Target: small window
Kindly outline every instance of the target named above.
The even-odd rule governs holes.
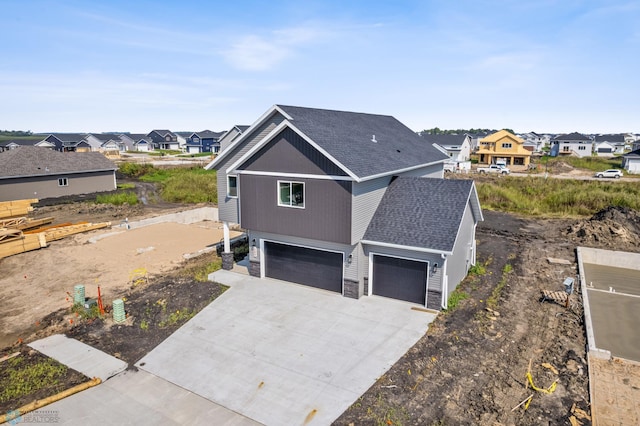
[[[512,144],[510,143],[502,143],[502,148],[512,148]]]
[[[59,178],[58,181],[58,185],[61,186],[68,186],[68,179],[66,178]]]
[[[237,176],[233,176],[231,175],[226,178],[228,179],[227,186],[227,195],[230,197],[237,197],[237,192],[238,194],[237,187]]]
[[[278,205],[281,206],[301,208],[304,208],[304,183],[298,182],[278,181]]]

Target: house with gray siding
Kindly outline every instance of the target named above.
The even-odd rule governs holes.
[[[593,140],[587,136],[574,131],[573,133],[560,135],[553,138],[550,142],[550,154],[552,157],[570,155],[580,157],[587,157],[592,155],[593,149]]]
[[[353,298],[373,295],[403,300],[433,309],[446,308],[448,297],[475,262],[475,228],[482,215],[474,183],[470,180],[443,180],[443,164],[449,157],[391,116],[276,105],[266,112],[218,155],[206,168],[218,170],[219,216],[224,228],[223,268],[232,269],[233,255],[230,249],[229,230],[231,224],[238,224],[248,231],[250,272],[255,277],[267,277],[328,290]]]
[[[250,126],[246,125],[234,125],[232,128],[222,134],[219,139],[219,144],[220,146],[219,151],[222,151],[228,147],[234,140],[242,135]]]
[[[19,199],[40,198],[40,199],[101,192],[116,190],[116,178],[115,173],[118,167],[99,152],[61,152],[51,149],[36,147],[23,146],[4,152],[0,152],[0,201],[7,201]]]

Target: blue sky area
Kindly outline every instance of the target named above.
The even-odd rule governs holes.
[[[427,128],[512,128],[518,132],[640,132],[640,1],[517,0],[491,1],[304,1],[162,1],[0,0],[0,88],[3,100],[0,107],[0,129],[91,132],[114,131],[147,132],[154,128],[224,131],[235,124],[250,124],[275,103],[393,115],[415,131]]]

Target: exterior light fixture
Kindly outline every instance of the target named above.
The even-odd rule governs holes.
[[[349,255],[347,260],[348,264],[351,264],[353,259],[353,257],[351,253],[350,255]]]

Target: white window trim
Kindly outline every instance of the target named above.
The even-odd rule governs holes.
[[[227,197],[232,198],[238,198],[238,193],[239,191],[238,186],[239,188],[238,181],[239,183],[238,176],[236,175],[227,175],[227,188],[226,193]],[[236,179],[236,195],[231,195],[229,189],[230,187],[229,182],[229,178],[231,178],[232,177]]]
[[[306,205],[306,186],[305,182],[288,180],[277,180],[277,205],[281,207],[294,208],[301,209],[305,209]],[[280,183],[286,183],[290,184],[290,200],[291,202],[292,190],[292,184],[301,184],[303,189],[303,205],[301,206],[290,204],[285,204],[281,203],[280,194]]]
[[[58,178],[58,186],[63,187],[69,186],[69,183],[68,178],[64,177],[65,178]]]

